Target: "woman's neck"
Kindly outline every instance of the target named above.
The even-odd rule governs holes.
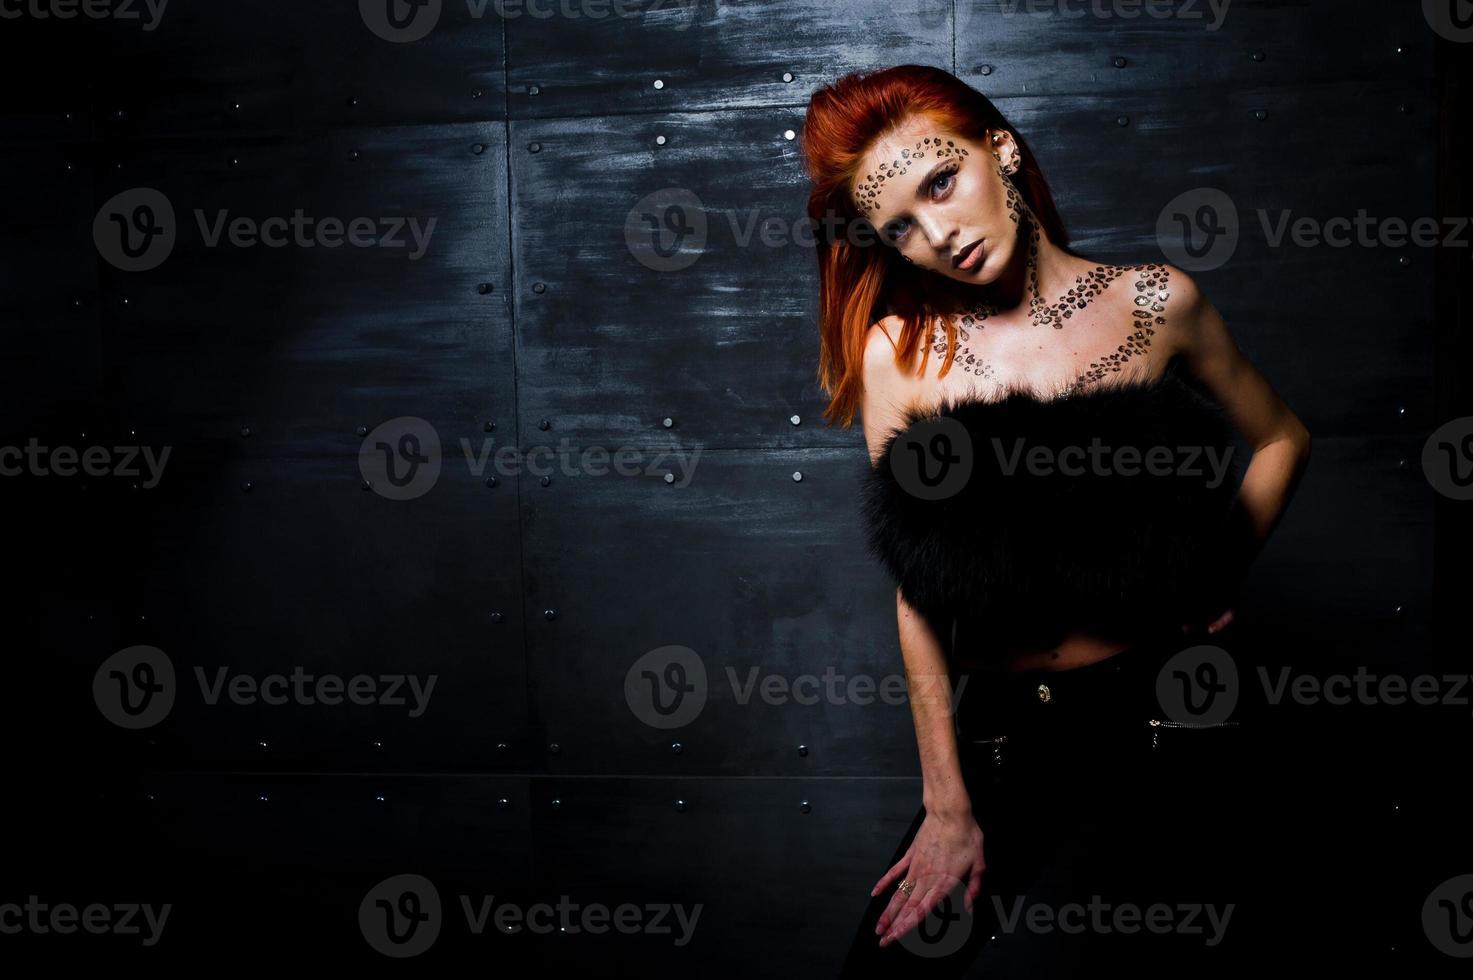
[[[957,313],[980,309],[987,312],[991,318],[1004,322],[1015,319],[1023,323],[1031,319],[1035,285],[1039,305],[1048,306],[1075,284],[1079,274],[1079,260],[1051,242],[1040,226],[1029,216],[1019,228],[1019,239],[1007,266],[995,281],[977,287],[955,282],[948,290],[954,301],[951,305]]]

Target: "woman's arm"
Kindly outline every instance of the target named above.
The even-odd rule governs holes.
[[[945,645],[928,620],[911,607],[897,588],[896,595],[897,624],[923,779],[922,803],[926,813],[907,852],[872,888],[872,897],[905,877],[916,883],[909,893],[897,889],[875,927],[883,947],[907,933],[963,884],[962,901],[968,912],[980,890],[984,863],[982,837],[963,778],[954,723],[954,705]],[[907,398],[907,385],[894,366],[894,346],[878,325],[872,327],[865,354],[864,387],[861,409],[871,465],[889,465],[878,457],[889,434],[900,424]]]
[[[971,800],[963,779],[954,722],[954,702],[944,643],[927,620],[908,604],[897,588],[896,603],[899,638],[916,735],[923,781],[923,805],[928,813],[947,818],[972,818]]]
[[[1309,461],[1311,442],[1309,431],[1263,376],[1241,352],[1218,311],[1185,272],[1169,266],[1174,312],[1170,315],[1176,342],[1191,372],[1205,383],[1228,412],[1231,419],[1254,449],[1237,497],[1252,526],[1255,550],[1261,547],[1281,519]]]

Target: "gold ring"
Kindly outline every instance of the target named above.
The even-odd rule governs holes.
[[[897,887],[906,894],[909,895],[913,892],[914,886],[914,882],[907,880],[902,880]]]

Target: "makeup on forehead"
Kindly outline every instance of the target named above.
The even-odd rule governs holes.
[[[875,171],[864,175],[856,185],[854,194],[856,206],[865,217],[872,217],[881,189],[888,180],[897,179],[910,171],[914,165],[935,165],[930,162],[968,156],[969,152],[952,137],[940,135],[922,137],[910,147],[900,147],[891,160],[881,162]]]

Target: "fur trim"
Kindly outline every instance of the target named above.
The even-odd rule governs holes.
[[[863,467],[861,513],[869,552],[883,565],[908,602],[949,638],[952,617],[972,618],[990,646],[1054,646],[1070,628],[1090,629],[1107,636],[1131,638],[1222,611],[1234,592],[1253,551],[1247,518],[1235,501],[1242,469],[1231,424],[1221,406],[1193,379],[1178,372],[1175,358],[1162,377],[1143,382],[1108,379],[1064,398],[1043,400],[1015,389],[993,402],[970,395],[929,412],[913,409],[888,437],[878,468]],[[946,473],[934,488],[921,481],[921,467],[930,479]]]

